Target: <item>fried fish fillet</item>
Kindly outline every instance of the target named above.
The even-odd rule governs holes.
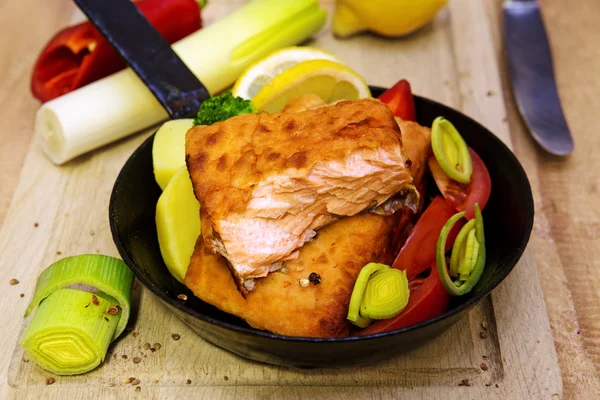
[[[210,250],[205,241],[199,238],[184,282],[196,296],[226,312],[244,319],[253,327],[284,335],[310,337],[341,337],[349,335],[351,325],[346,319],[349,300],[358,274],[363,266],[369,262],[381,262],[389,265],[410,231],[413,213],[406,208],[388,216],[365,213],[339,220],[320,230],[318,236],[301,248],[297,259],[284,262],[282,270],[272,273],[256,282],[256,287],[244,297],[238,290],[224,258]],[[416,124],[399,120],[406,153],[411,161],[411,169],[416,177],[415,184],[420,188],[427,159],[430,153],[429,130]],[[300,279],[307,278],[313,271],[320,276],[320,284],[303,287],[299,284]]]
[[[241,115],[213,125],[193,127],[186,135],[186,160],[196,196],[201,204],[202,236],[207,249],[226,258],[235,281],[243,294],[253,288],[255,278],[261,278],[280,268],[283,262],[298,259],[298,249],[315,236],[317,230],[342,217],[355,215],[365,210],[378,207],[382,213],[391,213],[403,205],[416,210],[418,197],[402,146],[400,131],[388,107],[377,100],[366,99],[355,101],[345,101],[296,113],[256,114]]]

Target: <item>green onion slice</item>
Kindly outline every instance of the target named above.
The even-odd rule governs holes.
[[[123,332],[129,319],[134,276],[123,261],[112,257],[94,254],[65,258],[51,265],[38,278],[35,293],[25,313],[26,318],[34,308],[39,307],[22,337],[21,344],[29,358],[45,369],[60,375],[68,375],[86,372],[94,368],[102,362],[109,344]],[[93,293],[81,290],[64,288],[80,284],[92,286],[100,291]]]
[[[436,252],[436,262],[438,270],[442,283],[448,292],[454,296],[460,296],[470,292],[481,277],[485,267],[486,259],[484,228],[482,215],[478,204],[475,204],[475,218],[467,223],[461,230],[458,235],[452,250],[450,261],[450,274],[446,263],[445,249],[448,236],[456,222],[464,216],[465,212],[458,213],[453,216],[447,221],[442,230],[439,237]],[[459,278],[453,281],[450,275]]]
[[[361,306],[360,314],[371,319],[386,319],[391,318],[400,313],[406,306],[408,302],[409,296],[408,280],[406,276],[406,271],[401,271],[397,269],[389,268],[377,272],[369,279]]]
[[[21,343],[28,357],[41,367],[58,375],[73,375],[87,372],[95,368],[103,361],[112,337],[122,316],[118,314],[112,315],[107,311],[117,303],[115,299],[101,292],[93,293],[72,289],[59,289],[48,296],[40,305],[21,339]]]
[[[472,173],[472,159],[467,145],[462,137],[450,121],[442,117],[437,117],[432,124],[432,131],[431,136],[433,152],[440,166],[448,176],[461,183],[469,184]]]

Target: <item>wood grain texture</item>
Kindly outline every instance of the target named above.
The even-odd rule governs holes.
[[[436,19],[435,23],[399,42],[364,35],[341,43],[323,31],[316,43],[335,52],[374,84],[389,85],[402,75],[410,79],[416,92],[461,109],[495,131],[505,142],[511,142],[529,174],[536,202],[536,230],[531,240],[529,254],[491,298],[452,331],[423,349],[418,362],[411,353],[401,361],[390,361],[387,370],[414,374],[415,361],[434,369],[453,367],[475,375],[473,387],[450,386],[452,379],[434,374],[438,387],[422,380],[428,369],[419,376],[378,377],[381,387],[364,386],[373,374],[387,369],[381,366],[358,369],[340,374],[351,387],[296,386],[285,388],[274,386],[236,387],[230,384],[206,387],[180,381],[162,389],[144,381],[141,395],[150,398],[176,398],[186,396],[198,398],[281,398],[283,392],[287,398],[389,398],[400,397],[444,399],[465,398],[549,398],[560,393],[560,381],[540,290],[536,282],[541,279],[563,376],[565,398],[598,398],[598,339],[598,212],[593,202],[600,184],[600,169],[591,152],[598,148],[597,119],[599,80],[592,74],[600,70],[598,42],[600,32],[594,19],[599,13],[597,0],[579,0],[578,5],[566,8],[561,2],[542,1],[557,66],[557,76],[567,118],[576,139],[576,152],[567,162],[542,155],[524,131],[508,89],[500,37],[499,0],[454,0]],[[6,126],[0,133],[0,224],[26,154],[25,167],[0,236],[0,284],[6,289],[0,292],[2,331],[6,344],[0,351],[0,397],[35,398],[42,396],[54,398],[119,398],[138,395],[133,387],[93,388],[64,383],[47,388],[39,381],[33,389],[9,389],[7,379],[8,366],[22,321],[20,317],[32,292],[36,274],[49,263],[65,255],[96,251],[116,255],[105,218],[108,192],[119,166],[143,136],[129,139],[58,168],[48,163],[35,145],[27,152],[37,103],[28,94],[29,73],[36,51],[57,27],[73,18],[73,6],[52,2],[27,6],[30,1],[11,1],[2,3],[0,16],[2,39],[0,69],[5,84],[0,91],[0,115]],[[480,317],[495,316],[497,324],[489,343],[499,356],[490,371],[492,387],[485,387],[486,375],[473,371],[475,350],[465,349],[466,361],[447,349],[456,345],[447,341],[458,333],[475,332]],[[208,10],[208,22],[245,2],[216,0]],[[154,300],[144,291],[139,323],[149,314],[159,318],[164,308],[150,306]],[[177,359],[168,361],[158,352],[144,360],[150,366],[166,365],[175,370],[183,368]],[[240,383],[266,379],[270,369],[251,365]],[[193,359],[222,361],[229,355],[207,346]],[[318,384],[335,384],[339,378],[315,373],[299,384],[310,385],[316,375]],[[218,363],[220,373],[246,363],[236,358],[229,364]],[[168,328],[184,332],[185,326],[170,316]],[[460,337],[462,346],[482,344]],[[91,177],[98,180],[98,185],[81,185]],[[15,277],[23,283],[9,287],[8,280]],[[535,304],[525,312],[514,304]],[[96,190],[94,198],[88,196],[91,186]],[[115,347],[127,345],[128,336]],[[210,375],[216,385],[218,375]]]

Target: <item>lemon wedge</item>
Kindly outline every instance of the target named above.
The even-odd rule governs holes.
[[[322,59],[341,62],[336,56],[318,48],[302,46],[304,47],[293,46],[279,50],[249,66],[238,79],[232,89],[232,95],[250,100],[257,95],[260,90],[276,76],[301,62],[311,60]]]
[[[311,60],[299,63],[279,74],[263,87],[252,100],[256,108],[260,111],[265,111],[271,113],[281,111],[290,99],[306,94],[311,93],[318,95],[327,103],[343,99],[354,100],[371,96],[368,85],[362,76],[344,64],[329,60]]]

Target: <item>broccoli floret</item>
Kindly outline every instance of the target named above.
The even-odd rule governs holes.
[[[203,102],[200,107],[196,117],[194,120],[194,126],[199,125],[210,125],[217,122],[226,120],[237,115],[254,113],[258,112],[251,101],[238,97],[234,97],[229,91],[220,95],[211,97]]]

